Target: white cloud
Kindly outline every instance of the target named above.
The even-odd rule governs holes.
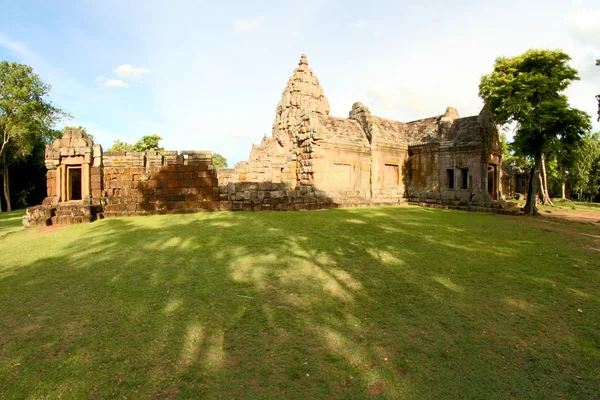
[[[104,76],[101,75],[96,78],[96,82],[98,82],[103,86],[107,87],[124,88],[128,88],[129,85],[125,82],[121,80],[117,79],[108,78]]]
[[[121,78],[125,79],[129,78],[130,79],[138,79],[144,74],[149,72],[149,68],[141,67],[136,68],[129,64],[123,64],[119,66],[113,71]]]
[[[361,28],[367,25],[368,23],[368,21],[362,20],[358,20],[354,25],[355,28]]]
[[[574,38],[584,44],[588,44],[600,48],[600,10],[598,11],[586,8],[582,8],[574,12],[570,12],[565,15],[565,19],[573,37]]]
[[[237,19],[236,18],[234,26],[235,30],[236,31],[249,31],[262,27],[264,22],[264,18],[261,16],[251,20]]]
[[[4,47],[16,55],[22,60],[27,63],[36,65],[37,66],[43,64],[43,62],[39,56],[29,49],[29,48],[26,44],[16,41],[5,35],[0,32],[0,46]]]
[[[578,29],[584,31],[598,31],[600,28],[600,11],[596,11],[591,9],[584,8],[586,9],[581,9],[575,12],[570,12],[566,14],[565,18],[568,23],[575,26]]]

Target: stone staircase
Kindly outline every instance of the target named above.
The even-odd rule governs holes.
[[[54,215],[51,218],[52,225],[61,225],[83,223],[93,222],[98,218],[98,214],[100,210],[100,206],[77,204],[70,204],[66,203],[57,205]]]

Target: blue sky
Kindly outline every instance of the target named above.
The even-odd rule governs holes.
[[[301,54],[306,52],[311,67],[319,78],[332,107],[331,115],[346,117],[353,103],[361,100],[376,115],[404,122],[443,113],[446,106],[456,106],[461,116],[477,114],[482,105],[477,88],[481,75],[491,71],[496,57],[517,55],[530,48],[562,49],[573,57],[572,64],[583,78],[568,91],[572,105],[596,116],[595,94],[600,93],[600,67],[595,67],[595,59],[600,57],[600,3],[590,0],[423,1],[419,2],[387,1],[214,1],[60,1],[0,0],[4,16],[0,22],[0,58],[29,64],[52,87],[51,98],[56,105],[75,116],[69,124],[84,125],[106,149],[117,139],[132,142],[147,134],[160,134],[164,148],[182,150],[216,150],[232,163],[247,158],[252,144],[270,132],[278,99]]]

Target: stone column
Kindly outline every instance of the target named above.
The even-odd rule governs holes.
[[[91,172],[89,163],[84,163],[83,165],[82,163],[81,191],[82,199],[89,197],[91,193],[90,188],[90,176]]]

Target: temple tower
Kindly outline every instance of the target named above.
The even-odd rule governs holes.
[[[302,111],[329,115],[330,109],[329,101],[326,97],[317,77],[310,68],[305,54],[302,54],[298,66],[294,71],[289,79],[276,108],[276,114],[272,130],[272,136],[282,148],[282,153],[292,152],[291,135],[290,128],[296,124],[300,116]]]

